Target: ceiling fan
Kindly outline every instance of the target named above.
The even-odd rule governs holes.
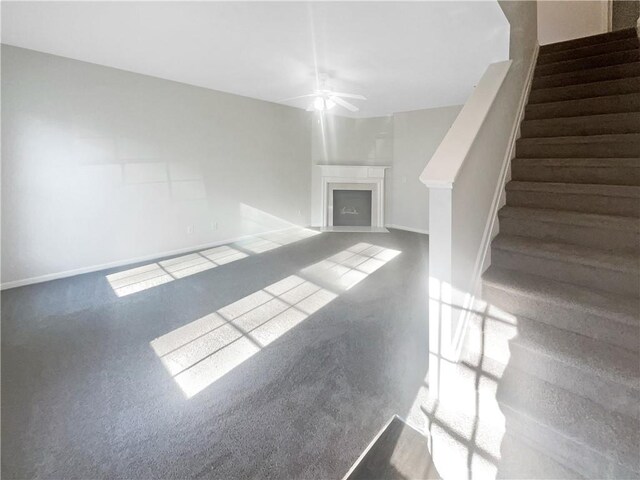
[[[330,110],[337,105],[342,107],[352,112],[357,112],[360,108],[345,100],[344,98],[360,100],[366,100],[365,96],[359,94],[336,92],[325,86],[327,78],[326,74],[320,74],[319,79],[320,87],[312,93],[287,99],[291,100],[303,98],[313,98],[312,103],[308,106],[307,111],[325,111]]]

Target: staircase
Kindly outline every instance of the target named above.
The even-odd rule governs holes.
[[[512,315],[510,320],[488,314],[477,320],[464,361],[498,377],[495,397],[505,420],[505,436],[502,442],[502,476],[564,478],[568,476],[594,478],[640,478],[640,64],[638,35],[633,28],[541,47],[512,168],[512,179],[506,188],[506,205],[499,212],[500,233],[491,244],[491,266],[483,275],[483,297],[489,304]],[[531,466],[504,458],[511,444],[521,446],[548,460],[538,471],[527,470]]]

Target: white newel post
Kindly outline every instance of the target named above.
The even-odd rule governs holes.
[[[429,244],[429,388],[431,395],[439,397],[440,374],[444,366],[443,362],[454,360],[452,353],[452,306],[454,300],[452,290],[452,203],[453,191],[451,186],[429,188],[429,229],[430,233]]]
[[[490,64],[443,140],[421,174],[420,179],[429,190],[429,394],[439,398],[444,380],[442,374],[450,364],[458,361],[463,342],[467,321],[474,313],[473,305],[481,271],[475,268],[488,248],[490,237],[484,233],[492,218],[492,200],[497,190],[492,187],[500,181],[484,179],[483,175],[494,175],[498,178],[503,159],[487,146],[497,146],[495,131],[483,138],[478,144],[478,137],[501,87],[511,66],[511,61]],[[474,220],[479,217],[485,220],[481,223]]]

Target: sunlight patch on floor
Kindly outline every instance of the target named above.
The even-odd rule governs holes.
[[[337,295],[297,276],[293,275],[271,285],[223,308],[154,340],[151,345],[167,370],[178,384],[189,399],[255,354],[261,349],[304,320],[310,315],[334,299]]]
[[[341,291],[348,290],[401,253],[400,251],[364,243],[357,244],[326,259],[303,269],[301,273],[312,280],[324,283]]]
[[[109,275],[106,277],[111,287],[118,297],[129,295],[144,290],[173,281],[173,277],[160,267],[156,262],[145,266],[135,268]]]
[[[187,398],[192,397],[241,364],[336,298],[340,292],[354,285],[398,255],[399,251],[361,243],[300,271],[299,275],[291,275],[218,310],[151,341],[151,346]],[[325,288],[307,277],[307,271],[320,276]]]
[[[118,297],[122,297],[145,290],[210,269],[247,257],[247,254],[228,246],[222,246],[203,251],[169,259],[143,266],[108,275],[106,277],[111,287]]]
[[[320,234],[322,232],[304,228],[293,228],[254,236],[248,239],[237,242],[235,244],[245,250],[255,253],[262,253],[268,251]]]
[[[157,262],[105,276],[117,297],[122,297],[158,286],[179,279],[245,258],[252,254],[258,254],[320,234],[321,233],[314,230],[299,227],[295,227],[250,237],[231,245],[225,245]]]

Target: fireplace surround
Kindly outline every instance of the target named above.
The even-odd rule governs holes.
[[[353,229],[359,231],[384,231],[385,219],[384,197],[385,189],[384,183],[386,170],[389,166],[336,165],[335,165],[320,165],[320,174],[319,178],[320,186],[320,209],[322,213],[321,228],[328,230],[348,230]],[[334,191],[371,191],[371,201],[370,209],[371,213],[370,225],[334,225]]]

